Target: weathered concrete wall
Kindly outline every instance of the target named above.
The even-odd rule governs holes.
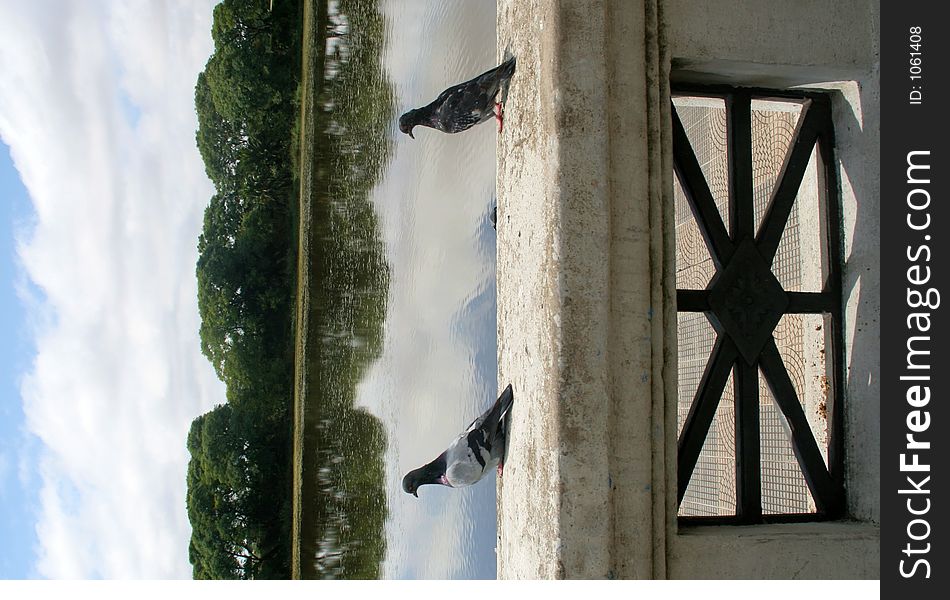
[[[659,286],[651,285],[651,273],[661,244],[660,182],[650,177],[660,171],[660,104],[647,110],[648,84],[657,74],[656,39],[649,41],[644,29],[656,29],[656,15],[639,2],[506,0],[498,2],[498,47],[518,56],[518,68],[508,99],[505,130],[498,140],[498,300],[499,382],[512,382],[516,395],[505,475],[499,486],[499,578],[551,578],[652,577],[654,568],[654,514],[665,515],[665,495],[652,493],[654,469],[665,464],[652,450],[654,404],[663,407],[655,374],[664,362],[654,348],[662,330],[662,316],[652,312]]]
[[[513,383],[517,407],[512,414],[509,458],[499,489],[499,578],[550,578],[572,576],[579,565],[588,576],[605,576],[607,563],[604,540],[608,537],[606,406],[606,305],[607,283],[606,154],[602,139],[606,138],[606,119],[584,107],[604,104],[605,82],[603,46],[586,41],[603,30],[603,11],[575,4],[566,8],[552,2],[522,1],[499,2],[499,48],[515,53],[519,62],[507,102],[505,132],[499,137],[498,198],[498,301],[499,381]],[[587,78],[566,77],[568,69],[588,73]],[[573,134],[582,129],[590,134],[582,138]]]
[[[879,579],[880,548],[878,528],[870,525],[851,523],[802,523],[798,524],[737,527],[728,526],[691,528],[680,533],[672,547],[669,578],[680,579]]]
[[[840,81],[856,79],[868,73],[874,60],[878,32],[873,20],[879,11],[878,3],[871,0],[797,0],[793,2],[773,0],[663,0],[673,71],[694,81],[736,83],[766,87],[784,87],[822,81]]]
[[[499,33],[498,46],[519,57],[506,105],[504,133],[499,138],[497,181],[498,382],[512,383],[517,407],[511,412],[509,447],[504,476],[498,485],[498,578],[553,578],[558,576],[560,507],[560,380],[562,335],[559,316],[562,309],[558,263],[560,259],[560,192],[555,173],[559,167],[557,126],[554,111],[541,109],[553,106],[559,93],[553,78],[559,22],[551,9],[540,1],[498,2]],[[514,22],[520,23],[516,36],[512,30]]]
[[[846,482],[849,514],[858,519],[880,523],[880,284],[880,109],[879,72],[876,67],[867,77],[843,86],[833,105],[842,190],[844,243],[843,291],[845,304],[846,409],[845,414],[846,449]]]

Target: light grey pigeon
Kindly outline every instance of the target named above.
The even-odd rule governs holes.
[[[414,138],[412,131],[415,126],[426,126],[448,133],[459,133],[487,120],[494,116],[498,123],[501,132],[503,124],[503,104],[506,99],[510,80],[515,71],[516,59],[512,57],[500,65],[468,81],[451,87],[445,90],[431,103],[423,107],[407,111],[399,119],[399,130]]]
[[[402,483],[404,491],[418,497],[417,491],[420,486],[427,484],[438,484],[456,488],[472,485],[480,480],[497,465],[499,477],[502,473],[506,439],[505,418],[513,403],[513,387],[509,384],[491,408],[473,422],[439,457],[427,464],[411,471],[404,476]]]

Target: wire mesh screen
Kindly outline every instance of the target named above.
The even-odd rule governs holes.
[[[676,284],[677,289],[705,289],[716,271],[711,257],[707,250],[697,223],[693,218],[686,203],[677,201],[675,234],[677,243]],[[674,194],[676,198],[684,198],[684,193],[678,179],[674,178]],[[705,317],[700,316],[705,321]]]
[[[681,514],[709,516],[734,514],[736,506],[736,472],[734,401],[732,379],[730,375],[689,484],[681,504]],[[691,403],[693,394],[697,389],[716,337],[715,331],[703,313],[678,313],[678,358],[679,369],[678,434],[680,433]]]
[[[785,314],[772,334],[827,465],[828,439],[825,397],[830,366],[824,357],[828,327],[822,314]],[[733,375],[730,376],[680,506],[679,516],[728,516],[736,513],[736,455]],[[786,291],[821,291],[827,271],[819,200],[818,149],[812,155],[773,262],[772,271]],[[793,452],[789,427],[765,380],[759,375],[759,398],[762,512],[768,514],[815,513],[815,504]],[[804,104],[795,100],[752,100],[752,165],[755,223],[760,226],[794,136]],[[729,189],[725,102],[719,98],[674,97],[676,109],[727,229],[729,225]],[[716,338],[716,331],[702,312],[678,313],[678,434],[682,429]],[[678,179],[674,184],[676,227],[676,285],[679,290],[705,290],[716,271]]]
[[[729,188],[727,146],[727,120],[725,102],[722,98],[696,97],[681,97],[674,100],[675,104],[700,165],[714,200],[727,229],[729,228],[728,209]],[[691,216],[689,204],[677,202],[677,224],[683,216]]]

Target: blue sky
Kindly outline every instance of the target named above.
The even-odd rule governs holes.
[[[15,256],[14,241],[17,224],[27,225],[32,215],[29,199],[10,158],[9,149],[5,144],[0,144],[0,195],[3,199],[0,217],[0,328],[4,342],[0,346],[0,504],[4,508],[0,513],[0,538],[19,551],[0,553],[0,579],[28,578],[32,575],[33,549],[37,543],[33,526],[35,515],[31,507],[35,504],[38,490],[36,478],[30,478],[29,471],[21,473],[21,464],[26,465],[35,460],[35,440],[26,432],[18,386],[19,375],[27,370],[33,348],[26,328],[24,308],[15,287],[27,285]]]
[[[185,512],[186,434],[192,419],[224,400],[224,389],[199,351],[195,267],[202,216],[212,191],[195,144],[194,81],[213,49],[210,33],[213,0],[38,1],[0,3],[0,317],[4,339],[0,347],[0,536],[6,547],[0,555],[0,578],[188,578],[192,574],[186,553],[190,529]]]

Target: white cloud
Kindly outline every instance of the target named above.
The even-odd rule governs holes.
[[[194,144],[193,82],[211,51],[211,10],[216,1],[60,2],[4,2],[0,14],[0,133],[30,194],[37,215],[29,230],[19,232],[18,254],[27,275],[44,296],[27,300],[37,355],[21,387],[28,430],[42,440],[38,470],[41,482],[36,572],[45,577],[163,578],[191,576],[186,551],[190,530],[185,512],[186,435],[191,419],[224,399],[223,389],[199,351],[195,277],[196,245],[204,207],[213,192]]]

